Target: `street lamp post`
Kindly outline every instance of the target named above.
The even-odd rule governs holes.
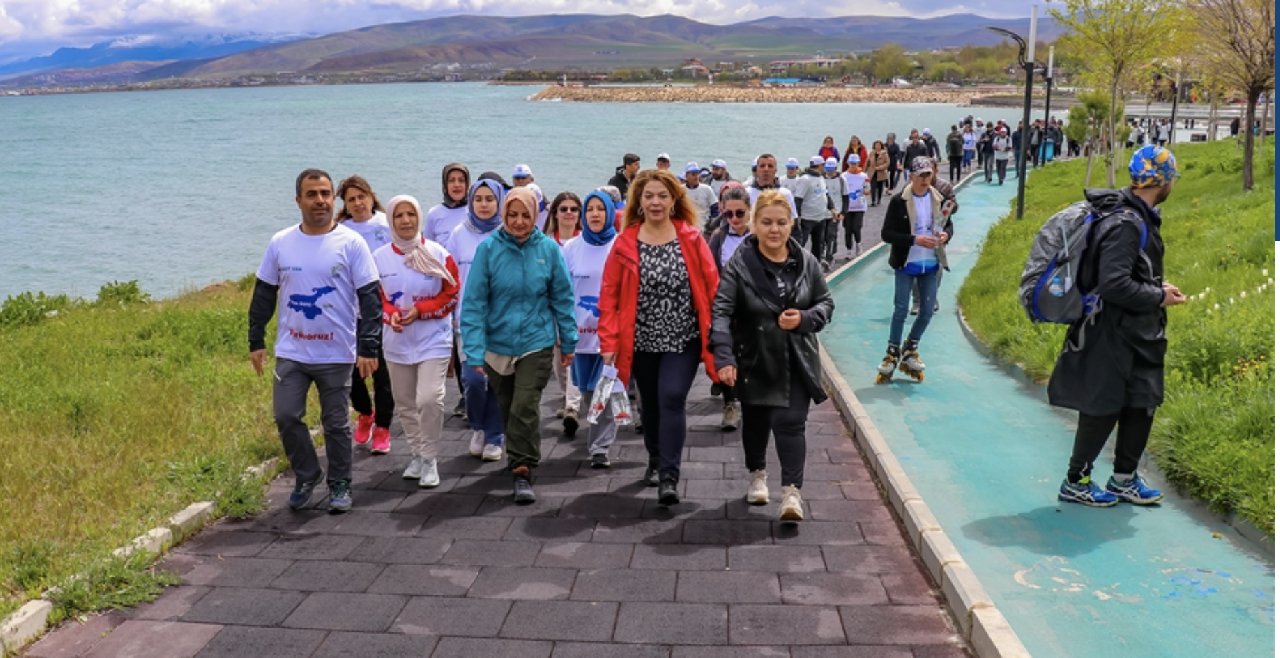
[[[1053,73],[1054,47],[1050,46],[1048,62],[1044,72],[1046,87],[1046,94],[1044,118],[1045,134],[1041,140],[1041,147],[1048,151],[1048,145],[1046,140],[1050,117],[1050,112],[1051,94],[1053,82]]]
[[[1018,180],[1016,218],[1022,219],[1024,212],[1026,169],[1026,156],[1029,145],[1030,128],[1031,94],[1035,67],[1034,56],[1035,8],[1033,4],[1030,34],[1032,38],[1030,53],[1028,49],[1028,42],[1019,35],[1006,29],[993,26],[986,28],[1014,40],[1019,46],[1019,65],[1025,72],[1024,98],[1022,128],[1018,151],[1017,170]]]

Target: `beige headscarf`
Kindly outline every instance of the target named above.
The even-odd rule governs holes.
[[[456,284],[456,280],[443,264],[431,254],[425,246],[425,239],[421,235],[423,218],[419,202],[411,195],[397,195],[391,199],[386,207],[394,245],[405,255],[405,265],[415,271],[431,276],[436,276],[451,284]],[[400,238],[394,227],[394,217],[397,206],[402,203],[412,204],[418,218],[414,238],[407,240]]]
[[[499,217],[502,219],[504,230],[506,223],[506,211],[511,201],[515,200],[521,202],[529,212],[532,217],[536,220],[539,213],[539,201],[535,192],[527,187],[515,187],[508,191],[502,201]]]

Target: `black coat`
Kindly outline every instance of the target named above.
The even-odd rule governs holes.
[[[630,181],[626,176],[622,167],[618,167],[615,172],[615,175],[609,179],[608,184],[615,187],[619,190],[622,199],[626,200]]]
[[[822,387],[817,335],[830,320],[834,306],[820,263],[794,240],[789,241],[789,267],[799,268],[797,282],[787,299],[780,299],[776,288],[767,275],[756,235],[749,235],[724,268],[712,309],[712,327],[709,342],[718,369],[736,365],[738,372],[735,390],[744,404],[778,407],[788,407],[792,377],[801,376],[812,401],[821,402],[827,397]],[[800,310],[801,324],[793,331],[785,331],[778,326],[777,317],[788,307]]]
[[[909,173],[912,161],[919,156],[930,156],[930,149],[926,142],[921,141],[917,143],[908,142],[903,151],[903,158],[902,163],[903,171]]]
[[[1162,287],[1164,247],[1160,232],[1161,217],[1128,190],[1085,192],[1097,212],[1117,208],[1121,212],[1105,219],[1097,228],[1081,272],[1082,290],[1096,287],[1104,305],[1091,322],[1083,320],[1071,325],[1048,386],[1049,403],[1095,416],[1117,415],[1123,407],[1155,408],[1163,402],[1166,311],[1161,306],[1164,296]],[[1140,222],[1146,222],[1148,235],[1146,247],[1140,251]]]

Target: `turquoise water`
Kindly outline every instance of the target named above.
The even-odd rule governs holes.
[[[832,134],[842,149],[853,132],[868,142],[893,130],[904,137],[911,127],[932,127],[936,133],[968,113],[986,119],[1013,119],[1017,110],[928,105],[832,104],[584,104],[525,101],[537,87],[498,87],[476,84],[407,84],[393,85],[251,88],[0,98],[0,194],[7,212],[0,224],[0,298],[28,289],[93,296],[103,281],[137,279],[153,294],[165,295],[254,271],[269,235],[298,219],[292,185],[298,170],[314,165],[338,177],[361,172],[384,200],[398,193],[414,194],[427,206],[440,201],[439,171],[447,161],[465,161],[475,173],[491,169],[508,176],[514,163],[530,163],[538,182],[550,196],[566,188],[581,194],[607,181],[625,151],[639,153],[648,167],[659,152],[668,151],[677,165],[723,157],[736,177],[748,176],[751,158],[763,151],[805,159],[817,151],[823,135]]]
[[[847,271],[834,287],[837,314],[822,336],[837,366],[950,537],[1030,651],[1035,656],[1272,656],[1274,651],[1274,565],[1269,556],[1232,541],[1233,529],[1205,517],[1197,504],[1171,494],[1159,509],[1122,505],[1105,510],[1058,503],[1055,497],[1073,441],[1074,417],[1048,407],[1042,386],[1029,386],[980,354],[961,332],[954,293],[976,259],[981,238],[994,221],[1008,212],[1015,185],[999,187],[978,183],[962,189],[955,238],[947,251],[952,269],[940,293],[941,306],[921,344],[927,380],[919,385],[900,376],[886,386],[871,383],[887,340],[894,288],[884,249]],[[1104,479],[1110,474],[1111,444],[1098,461],[1097,473]]]

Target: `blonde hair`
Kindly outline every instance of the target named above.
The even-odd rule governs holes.
[[[795,223],[791,216],[792,204],[783,193],[776,189],[769,189],[761,192],[752,208],[750,219],[748,225],[749,230],[754,234],[756,220],[763,209],[770,207],[778,207],[784,210],[785,215],[791,223]]]
[[[666,188],[673,200],[671,221],[684,221],[695,227],[700,227],[699,215],[688,196],[683,183],[667,170],[646,169],[639,172],[629,186],[622,228],[643,224],[645,220],[641,200],[644,187],[651,182],[657,181]]]

